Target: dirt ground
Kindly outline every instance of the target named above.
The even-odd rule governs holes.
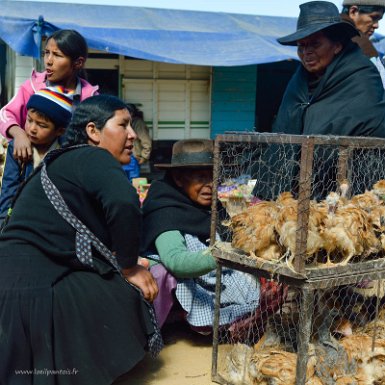
[[[162,330],[165,346],[159,356],[155,360],[148,356],[133,369],[126,378],[119,381],[118,385],[211,385],[216,383],[211,381],[212,347],[212,336],[203,336],[190,330],[186,324],[180,322],[168,325]]]

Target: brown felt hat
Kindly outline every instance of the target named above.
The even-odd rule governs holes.
[[[155,164],[154,166],[160,169],[183,168],[200,168],[213,167],[213,152],[214,144],[212,140],[206,139],[187,139],[178,141],[173,145],[171,163],[167,164]]]

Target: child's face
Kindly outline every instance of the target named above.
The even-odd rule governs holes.
[[[56,129],[54,124],[51,120],[40,115],[39,113],[32,109],[29,109],[27,115],[25,130],[28,137],[32,144],[36,146],[47,146],[47,150],[55,139],[59,136],[64,133],[64,128],[58,128]]]
[[[77,72],[83,65],[83,63],[73,63],[70,57],[66,56],[58,47],[55,40],[52,37],[47,43],[44,52],[44,63],[47,75],[47,78],[50,82],[61,85],[66,86],[68,82],[72,81],[75,76]]]

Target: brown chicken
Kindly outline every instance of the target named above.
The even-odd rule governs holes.
[[[269,384],[280,385],[295,385],[296,379],[297,354],[279,350],[272,350],[259,353],[257,352],[253,354],[250,361],[249,370],[250,376],[256,380],[255,383],[258,384],[266,382]],[[312,351],[310,351],[309,356],[306,375],[307,379],[306,384],[311,385],[315,385],[320,383],[315,379],[313,379],[315,372],[316,358]]]
[[[366,192],[362,194],[358,194],[352,198],[351,203],[365,210],[368,214],[374,230],[380,240],[382,250],[385,250],[385,184],[385,180],[380,180],[374,184],[372,190]]]
[[[352,204],[339,205],[342,203],[336,200],[336,196],[331,194],[325,199],[329,207],[329,212],[320,230],[324,243],[324,248],[327,254],[327,260],[326,265],[335,265],[331,261],[331,257],[339,257],[343,259],[337,264],[345,265],[355,256],[361,255],[367,256],[373,253],[377,253],[381,248],[380,242],[375,235],[368,213],[363,209]]]
[[[349,362],[355,362],[358,366],[357,370],[365,380],[364,384],[376,384],[385,381],[385,340],[381,339],[376,339],[374,343],[374,351],[372,348],[373,338],[366,335],[354,335],[343,338],[339,342],[346,352]]]
[[[382,201],[384,201],[385,199],[385,180],[380,180],[374,184],[371,191],[375,194],[376,194],[378,198]]]
[[[293,269],[293,260],[295,256],[298,225],[298,203],[289,192],[285,192],[279,195],[276,201],[279,210],[276,219],[275,229],[279,236],[279,242],[284,248],[288,257],[287,264]],[[318,230],[319,226],[327,212],[325,207],[314,202],[311,202],[310,206],[307,239],[306,255],[309,257],[314,255],[323,248],[323,240]]]
[[[232,242],[232,247],[240,249],[246,252],[254,254],[258,257],[268,260],[278,260],[281,254],[280,249],[276,241],[274,224],[278,210],[277,206],[274,202],[262,201],[251,207],[246,211],[236,215],[231,218],[230,227],[233,235]]]
[[[385,232],[385,207],[384,203],[373,190],[371,191],[367,191],[364,193],[353,196],[350,203],[364,210],[368,213],[370,221],[373,226],[375,232],[379,234]]]

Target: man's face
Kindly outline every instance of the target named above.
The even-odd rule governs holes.
[[[363,13],[359,12],[359,8],[356,6],[351,6],[349,10],[349,15],[350,19],[354,22],[356,28],[365,36],[370,37],[379,26],[379,22],[382,18],[384,13],[383,11],[379,11],[368,13]]]

